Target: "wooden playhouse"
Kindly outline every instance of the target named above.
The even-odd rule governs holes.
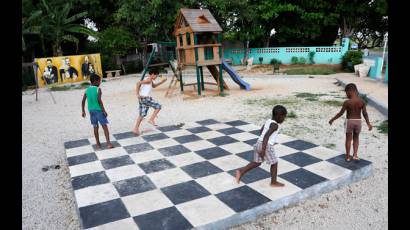
[[[223,80],[222,73],[223,68],[222,63],[223,54],[222,51],[222,29],[208,9],[180,9],[175,25],[174,34],[176,38],[176,49],[178,68],[182,69],[188,66],[194,67],[196,70],[198,95],[201,95],[201,91],[205,89],[204,84],[216,84],[204,82],[203,73],[203,67],[207,68],[215,80],[219,90],[222,93],[224,89],[228,89],[227,86]]]

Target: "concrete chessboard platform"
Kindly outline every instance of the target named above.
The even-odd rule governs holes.
[[[372,175],[372,163],[362,159],[358,162],[346,162],[342,153],[311,143],[280,134],[275,150],[279,158],[278,173],[278,180],[286,185],[282,188],[271,188],[269,184],[270,180],[270,166],[264,163],[260,167],[249,172],[242,178],[240,185],[235,182],[234,173],[236,169],[243,167],[253,159],[253,147],[261,128],[240,120],[221,122],[211,119],[186,123],[182,127],[176,126],[159,127],[151,133],[136,137],[130,132],[113,134],[111,138],[115,148],[106,150],[104,142],[102,150],[96,151],[94,138],[65,142],[65,147],[73,188],[81,223],[84,229],[179,229],[222,229],[256,219],[258,215],[265,214],[312,197],[325,193]],[[99,140],[106,140],[102,135]]]

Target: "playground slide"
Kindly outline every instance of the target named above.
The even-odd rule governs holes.
[[[247,90],[247,91],[250,90],[250,84],[242,80],[242,79],[236,71],[223,60],[222,63],[223,69],[230,75],[234,82],[235,81],[240,87],[241,88]]]

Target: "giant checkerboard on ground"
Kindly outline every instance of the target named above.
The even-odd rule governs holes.
[[[270,177],[270,166],[264,163],[244,176],[240,184],[235,183],[234,173],[236,169],[243,167],[253,159],[253,147],[261,128],[240,120],[222,122],[209,119],[185,124],[181,126],[165,126],[137,138],[130,132],[113,134],[111,138],[115,148],[107,149],[96,150],[94,138],[66,142],[65,146],[73,188],[81,223],[84,229],[214,229],[221,229],[255,219],[258,215],[271,212],[280,208],[299,202],[304,199],[324,193],[371,175],[372,171],[371,162],[362,159],[358,162],[346,162],[343,155],[339,152],[281,134],[278,137],[278,144],[274,146],[279,159],[278,180],[287,186],[280,188],[269,187]]]

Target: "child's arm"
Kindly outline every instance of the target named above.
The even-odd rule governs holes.
[[[263,156],[265,153],[267,145],[269,138],[272,134],[273,132],[277,130],[278,126],[276,123],[271,123],[270,127],[269,128],[269,129],[264,136],[262,144],[262,149],[260,154]]]
[[[152,84],[153,88],[155,88],[160,85],[164,83],[167,79],[166,78],[164,79],[160,82],[157,84],[156,85],[153,81]]]
[[[347,101],[346,100],[343,104],[342,108],[339,112],[339,113],[336,114],[329,122],[330,125],[332,125],[333,121],[337,119],[341,116],[343,115],[346,110],[347,105]]]
[[[85,106],[86,98],[87,98],[85,93],[84,93],[82,101],[82,117],[85,117],[86,115],[85,110]]]
[[[371,129],[372,131],[372,125],[370,124],[368,114],[366,109],[366,105],[364,104],[362,108],[362,112],[363,116],[364,117],[366,122],[370,132]]]
[[[98,88],[98,101],[102,109],[102,111],[104,115],[105,116],[107,117],[108,116],[107,112],[106,112],[101,98],[102,94],[102,92],[100,88]]]

